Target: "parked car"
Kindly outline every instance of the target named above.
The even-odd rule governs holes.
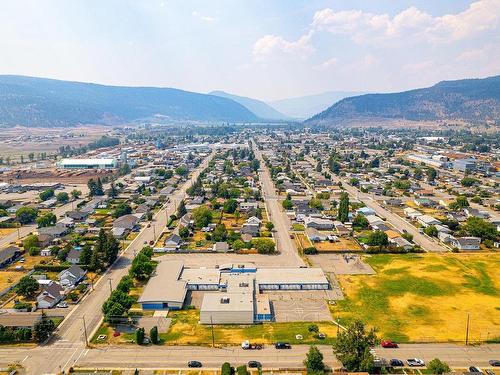
[[[396,343],[391,340],[382,340],[381,342],[381,346],[384,348],[398,348],[398,344]]]
[[[67,308],[68,306],[69,305],[65,302],[63,301],[59,303],[56,306],[56,307],[61,308]]]
[[[390,365],[393,367],[402,367],[404,366],[404,362],[402,360],[398,359],[391,359],[390,361]]]
[[[189,361],[188,363],[188,367],[191,368],[198,368],[202,367],[202,363],[198,361]]]
[[[248,367],[251,368],[261,368],[262,366],[260,362],[256,361],[249,361],[248,363]]]
[[[492,366],[496,367],[500,366],[500,360],[491,360],[490,359],[489,364]]]
[[[275,344],[275,348],[278,349],[291,349],[291,345],[288,343],[278,342]]]
[[[421,359],[415,358],[409,358],[411,359],[407,359],[407,363],[410,367],[419,366],[425,366],[425,362]]]
[[[263,345],[261,344],[255,344],[251,343],[247,340],[244,340],[241,345],[242,349],[247,350],[259,350],[263,348]]]
[[[474,373],[482,373],[481,369],[475,366],[470,366],[469,368],[469,372]]]
[[[485,369],[486,374],[489,375],[496,375],[494,371],[492,370],[487,369],[486,371]]]

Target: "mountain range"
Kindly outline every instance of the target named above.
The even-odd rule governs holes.
[[[299,97],[290,98],[272,101],[267,103],[280,112],[290,117],[303,120],[315,115],[323,111],[338,101],[347,97],[363,94],[365,94],[361,92],[337,91],[329,91],[323,93]]]
[[[17,125],[32,126],[67,126],[79,124],[113,124],[126,123],[134,120],[159,116],[172,120],[251,122],[258,121],[258,117],[244,106],[232,100],[218,96],[196,93],[170,88],[105,86],[97,84],[65,81],[21,76],[3,75],[0,79],[0,125],[13,126]]]
[[[279,112],[271,106],[262,101],[256,99],[235,95],[227,93],[223,91],[213,91],[208,94],[213,95],[225,98],[230,99],[244,106],[252,112],[257,116],[262,119],[271,120],[290,120],[291,118]]]
[[[342,99],[324,111],[308,119],[305,123],[312,124],[341,124],[347,121],[373,119],[400,119],[416,121],[459,120],[470,123],[493,122],[499,123],[500,117],[500,75],[481,79],[469,79],[440,82],[431,87],[395,93],[379,94],[369,94]]]

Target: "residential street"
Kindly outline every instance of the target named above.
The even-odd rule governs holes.
[[[51,342],[35,350],[29,351],[28,357],[23,356],[25,366],[30,374],[53,373],[73,365],[82,355],[85,350],[85,337],[83,325],[84,318],[89,341],[102,320],[101,306],[110,294],[109,283],[114,287],[127,272],[132,260],[137,252],[156,235],[160,235],[162,229],[166,226],[169,216],[175,212],[178,204],[185,196],[186,190],[198,176],[207,165],[212,156],[208,156],[185,183],[171,196],[169,202],[165,205],[155,215],[151,227],[145,226],[138,235],[110,268],[94,285],[94,290],[85,297],[68,315],[58,328]],[[0,355],[0,365],[6,365],[11,362],[12,357]],[[0,349],[0,354],[4,350]]]

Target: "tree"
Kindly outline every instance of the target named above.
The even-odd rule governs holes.
[[[46,340],[50,337],[52,333],[55,329],[55,323],[44,314],[46,313],[42,313],[42,315],[41,320],[40,320],[35,324],[33,334],[34,339],[39,342],[42,342]]]
[[[185,176],[187,175],[189,171],[188,170],[185,166],[180,166],[175,169],[175,173],[180,176]]]
[[[256,238],[252,240],[252,244],[257,250],[259,254],[271,254],[275,252],[275,244],[273,240],[269,238]]]
[[[104,193],[101,179],[99,178],[98,177],[97,181],[93,179],[90,179],[87,184],[89,189],[89,194],[91,197],[94,196],[100,196],[104,195]]]
[[[21,278],[16,287],[16,292],[20,295],[28,298],[32,298],[38,290],[39,286],[38,282],[33,277],[29,276],[25,276]]]
[[[159,344],[160,340],[159,339],[158,330],[157,326],[155,326],[150,329],[150,338],[152,343],[155,344]]]
[[[323,206],[320,199],[316,198],[312,198],[308,203],[308,206],[311,208],[319,210],[323,210]]]
[[[271,221],[267,221],[265,225],[267,230],[270,231],[272,231],[274,229],[274,225]]]
[[[224,241],[227,239],[227,230],[224,224],[222,222],[221,224],[217,224],[212,234],[212,240],[217,242]]]
[[[363,229],[364,229],[368,228],[369,224],[368,220],[364,215],[360,214],[358,214],[353,220],[353,226]]]
[[[293,204],[291,200],[287,199],[282,202],[282,205],[285,210],[289,210],[293,209]]]
[[[104,250],[105,259],[108,265],[112,264],[117,258],[120,249],[120,245],[119,242],[110,231],[106,235]]]
[[[70,193],[73,199],[78,199],[82,194],[83,193],[79,190],[75,189],[70,192],[72,193]]]
[[[306,358],[304,361],[304,366],[306,367],[307,373],[318,373],[324,371],[325,367],[324,363],[323,362],[323,355],[316,346],[311,346],[307,354],[306,353]]]
[[[346,192],[342,192],[340,197],[340,201],[339,205],[337,219],[343,223],[348,221],[349,209],[349,197],[347,193]]]
[[[38,236],[33,234],[26,237],[23,241],[23,246],[26,251],[30,253],[37,252],[39,248],[39,240]]]
[[[233,375],[233,370],[230,364],[231,363],[225,362],[221,367],[221,375]]]
[[[146,280],[150,277],[154,270],[154,263],[150,259],[150,258],[143,253],[139,253],[132,262],[132,265],[130,269],[130,274],[134,277],[139,280]]]
[[[223,208],[224,212],[229,214],[233,214],[236,210],[238,206],[237,200],[232,198],[230,199],[229,199],[224,203]]]
[[[118,196],[118,190],[116,188],[115,184],[112,182],[111,181],[110,188],[108,194],[109,197],[114,198]]]
[[[19,222],[20,223],[24,225],[24,224],[28,224],[32,222],[36,219],[38,212],[39,211],[35,208],[31,207],[20,207],[16,212],[16,217]]]
[[[367,244],[371,246],[387,246],[388,244],[388,237],[386,233],[382,231],[378,230],[371,232],[368,236],[367,240]]]
[[[201,228],[207,226],[211,223],[213,215],[212,216],[212,211],[206,206],[201,206],[193,210],[193,216],[194,224],[197,228]]]
[[[437,228],[433,225],[431,225],[423,229],[424,233],[429,236],[433,237],[437,237],[438,233],[438,232]]]
[[[87,265],[90,263],[92,255],[92,249],[90,245],[88,244],[86,244],[83,248],[80,254],[80,263],[86,265]]]
[[[432,360],[427,364],[427,369],[430,373],[435,374],[442,374],[451,372],[451,369],[447,363],[437,358],[436,358]]]
[[[498,236],[497,230],[494,224],[490,222],[480,218],[476,217],[469,217],[466,222],[464,228],[471,236],[479,237],[484,240],[496,240]]]
[[[189,229],[187,227],[181,226],[180,225],[179,232],[179,236],[184,239],[187,239],[189,237],[190,233]]]
[[[132,213],[132,209],[130,205],[124,202],[122,202],[116,206],[113,212],[113,217],[116,218],[126,215],[130,214]]]
[[[177,216],[180,218],[186,214],[187,212],[187,211],[184,200],[181,200],[179,204],[177,212]]]
[[[126,275],[122,277],[120,281],[116,287],[116,290],[119,290],[123,292],[124,293],[128,293],[130,290],[134,285],[133,279],[130,275]]]
[[[464,177],[461,181],[462,186],[466,187],[470,187],[474,185],[479,183],[479,180],[475,179],[477,178],[468,177]]]
[[[433,182],[437,176],[437,170],[431,167],[426,170],[426,174],[428,181]]]
[[[375,346],[378,342],[374,329],[372,329],[367,333],[364,325],[361,321],[357,320],[348,326],[346,331],[341,331],[338,336],[333,345],[333,350],[335,355],[350,372],[365,371],[369,364],[370,360],[369,351],[371,347]],[[370,361],[373,365],[373,356]]]
[[[42,191],[39,195],[40,199],[43,201],[45,201],[53,197],[54,197],[54,189],[49,189]]]
[[[69,200],[69,194],[66,192],[61,192],[57,194],[56,199],[58,203],[67,203]]]
[[[46,227],[55,225],[57,221],[57,217],[52,213],[50,212],[43,215],[36,219],[36,224],[37,222],[38,227],[43,228],[41,227]]]
[[[135,340],[137,344],[142,345],[144,342],[145,337],[145,333],[144,328],[141,327],[136,330],[135,336]]]

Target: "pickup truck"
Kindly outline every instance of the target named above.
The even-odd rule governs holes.
[[[243,350],[259,350],[263,348],[263,345],[261,344],[252,344],[247,340],[242,342],[241,346]]]

